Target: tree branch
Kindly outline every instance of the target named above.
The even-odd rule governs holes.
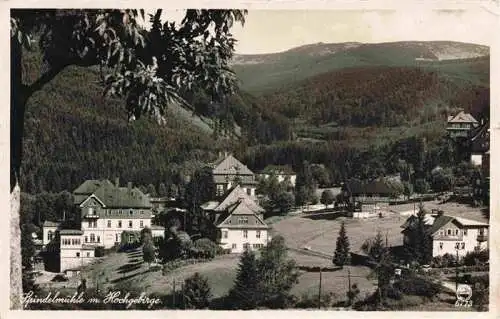
[[[42,89],[45,84],[46,84],[55,78],[60,72],[70,64],[62,64],[55,66],[51,67],[48,71],[44,73],[34,82],[30,85],[26,87],[26,100],[27,100],[36,92]]]

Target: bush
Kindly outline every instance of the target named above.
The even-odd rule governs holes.
[[[434,268],[442,268],[455,267],[456,265],[456,258],[454,255],[450,254],[446,254],[442,256],[435,256],[431,262],[431,266]]]
[[[467,266],[471,266],[480,265],[486,263],[489,259],[489,251],[487,250],[483,250],[481,251],[475,251],[467,253],[465,257],[463,259],[463,264]]]
[[[435,296],[440,293],[442,288],[439,283],[435,283],[425,278],[414,276],[412,276],[407,278],[403,278],[394,284],[394,288],[398,289],[402,293],[406,295],[413,295],[431,298]]]
[[[197,256],[197,257],[202,258],[211,259],[215,257],[220,251],[219,246],[209,239],[207,238],[202,238],[197,240],[196,240],[193,245],[192,250]]]

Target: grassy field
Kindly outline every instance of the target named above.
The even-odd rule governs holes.
[[[399,213],[413,210],[414,204],[407,204],[405,205],[399,205],[389,206],[389,210],[394,211],[383,218],[376,217],[364,220],[360,220],[341,217],[336,219],[334,214],[322,214],[307,216],[297,216],[281,220],[273,224],[274,231],[284,236],[289,247],[301,249],[305,246],[309,246],[313,250],[322,252],[328,254],[333,254],[341,222],[345,222],[347,234],[349,238],[351,251],[354,252],[360,252],[361,246],[365,240],[374,236],[380,230],[387,238],[389,245],[394,246],[402,245],[402,236],[400,227],[408,217],[399,215]],[[479,208],[475,208],[465,205],[453,203],[440,204],[438,201],[424,202],[424,206],[427,210],[436,209],[441,209],[448,215],[466,218],[484,222],[488,222]]]
[[[348,290],[348,269],[350,270],[351,276],[351,284],[357,284],[360,291],[360,297],[362,298],[374,292],[377,282],[369,277],[372,271],[368,267],[348,266],[340,270],[332,272],[322,272],[322,285],[321,290],[322,294],[331,294],[334,300],[339,301],[346,300],[346,294]],[[303,272],[299,278],[299,283],[292,288],[293,294],[299,297],[306,294],[310,296],[317,295],[319,291],[319,272]]]

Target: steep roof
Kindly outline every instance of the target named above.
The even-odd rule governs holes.
[[[109,180],[105,179],[103,180],[87,180],[85,181],[72,192],[75,194],[80,194],[89,195],[93,193],[99,188],[102,186],[107,185],[113,185]]]
[[[432,235],[442,227],[450,222],[454,220],[454,217],[443,215],[440,216],[434,219],[434,221],[431,226],[429,232]]]
[[[443,215],[438,216],[430,214],[426,214],[425,219],[425,224],[429,226],[429,230],[428,231],[430,235],[434,234],[440,229],[447,224],[451,222],[457,223],[462,226],[473,226],[486,227],[490,226],[486,223],[480,222],[459,217],[455,217],[451,216]],[[418,217],[412,214],[405,222],[401,227],[405,229],[401,232],[405,232],[413,223]]]
[[[148,196],[147,196],[141,191],[137,188],[117,187],[112,184],[106,184],[98,188],[93,194],[100,199],[108,208],[151,208],[151,203]]]
[[[205,209],[213,208],[209,210],[220,211],[224,211],[228,209],[228,207],[240,201],[244,201],[247,206],[257,213],[264,212],[264,209],[249,197],[247,193],[238,185],[229,190],[217,205],[213,201],[205,203],[201,207]]]
[[[85,181],[73,191],[73,196],[74,204],[76,205],[80,204],[85,200],[93,193],[98,189],[103,186],[113,186],[113,185],[109,180],[105,179],[103,180],[87,180]]]
[[[215,164],[213,170],[213,175],[253,175],[253,172],[249,168],[231,155],[229,155],[224,158],[218,160]]]
[[[448,122],[451,123],[478,123],[478,122],[470,113],[466,113],[463,111],[462,111],[457,114],[457,115],[449,117],[448,118]]]
[[[256,212],[245,202],[241,200],[229,206],[225,212],[219,216],[215,222],[216,227],[222,227],[226,228],[262,228],[266,229],[270,227],[259,217],[258,212]],[[247,224],[233,224],[226,222],[231,216],[237,216],[235,215],[246,216],[253,216],[255,223]]]

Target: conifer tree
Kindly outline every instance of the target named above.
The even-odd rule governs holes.
[[[246,250],[241,257],[239,267],[234,285],[229,293],[229,297],[232,307],[245,310],[257,308],[258,298],[258,280],[257,261],[254,253],[250,250]]]
[[[339,231],[339,235],[337,239],[336,245],[336,249],[334,254],[333,263],[338,266],[342,267],[350,262],[350,256],[349,241],[346,233],[345,226],[344,222],[342,222],[341,227]]]

